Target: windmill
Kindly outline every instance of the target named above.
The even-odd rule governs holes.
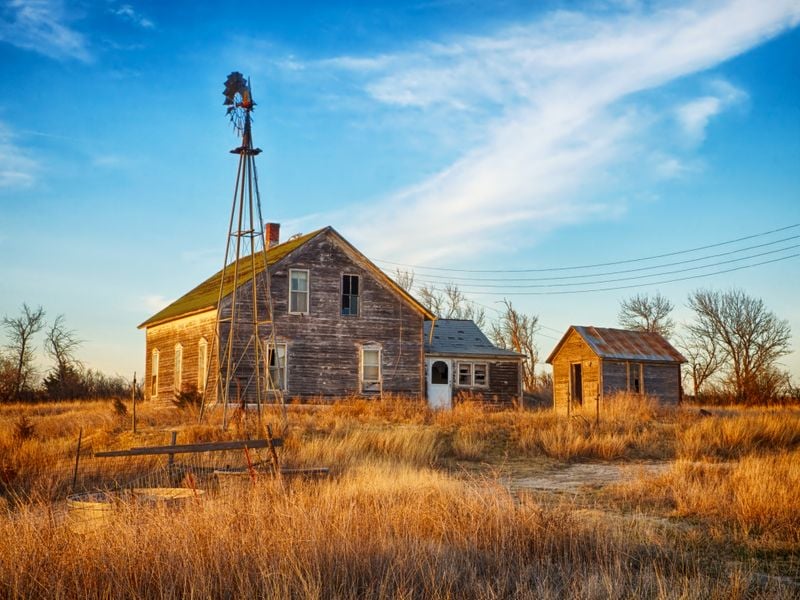
[[[223,408],[223,428],[228,426],[228,407],[235,403],[243,409],[254,405],[257,411],[259,431],[262,429],[262,405],[267,402],[280,404],[285,426],[285,408],[280,384],[273,375],[280,372],[273,320],[273,313],[264,226],[255,159],[261,150],[253,145],[251,130],[251,114],[255,107],[249,82],[240,72],[232,72],[226,80],[224,91],[226,112],[242,144],[230,152],[239,156],[224,259],[219,288],[213,349],[208,358],[210,365],[215,356],[217,361],[216,384],[211,391],[205,386],[203,406],[215,402]],[[214,393],[215,399],[206,398]]]

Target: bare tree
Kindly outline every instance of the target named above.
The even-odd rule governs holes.
[[[669,317],[674,308],[673,304],[665,297],[658,292],[651,296],[647,294],[637,294],[621,302],[618,317],[619,324],[624,328],[636,331],[656,332],[669,339],[674,329],[674,321]]]
[[[41,306],[32,310],[27,304],[23,303],[22,312],[18,317],[12,318],[4,316],[1,323],[6,330],[9,341],[5,347],[10,351],[13,368],[11,374],[12,380],[8,387],[10,391],[10,399],[18,400],[23,392],[29,389],[35,375],[34,360],[34,347],[33,338],[44,326],[44,320],[45,312]]]
[[[65,324],[64,315],[58,315],[45,334],[45,352],[55,361],[55,365],[45,380],[45,385],[50,396],[56,398],[75,397],[80,394],[81,381],[80,364],[75,357],[75,353],[82,342],[77,337],[75,331],[68,329]]]
[[[418,297],[421,303],[439,318],[454,319],[468,319],[474,321],[479,328],[483,328],[486,323],[485,309],[468,300],[455,283],[447,283],[442,291],[434,286],[424,285],[418,288]]]
[[[694,399],[698,398],[702,388],[720,369],[722,365],[722,351],[718,346],[715,338],[706,336],[690,329],[686,335],[679,338],[678,345],[687,362],[689,368],[688,377],[692,387]]]
[[[492,324],[491,333],[494,342],[498,347],[515,351],[524,355],[525,359],[523,363],[524,370],[523,377],[524,390],[531,392],[537,388],[537,378],[535,372],[535,366],[538,361],[538,349],[533,338],[539,329],[538,315],[526,315],[517,311],[513,306],[511,302],[506,299],[504,303],[504,311],[496,322]]]
[[[413,288],[414,284],[415,275],[413,270],[402,270],[398,267],[395,272],[394,280],[401,288],[407,292],[411,292]]]
[[[778,360],[790,352],[791,331],[788,322],[780,319],[765,307],[763,300],[749,296],[742,290],[732,290],[725,292],[698,290],[689,295],[689,306],[695,313],[695,320],[687,327],[691,335],[711,339],[721,351],[728,383],[736,401],[755,401],[773,396],[779,377]]]

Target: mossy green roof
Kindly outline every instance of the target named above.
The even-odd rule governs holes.
[[[138,326],[142,328],[217,307],[223,270],[221,270]],[[266,252],[266,264],[271,266],[325,230],[320,229],[275,246]],[[248,256],[240,259],[236,287],[241,285],[251,280],[254,274],[264,270],[264,253],[258,252],[253,260]],[[226,270],[222,293],[223,297],[232,292],[234,288],[234,270],[233,265],[229,265]]]

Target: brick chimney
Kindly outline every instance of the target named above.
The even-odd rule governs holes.
[[[280,224],[268,222],[269,223],[265,223],[264,232],[265,244],[267,249],[271,248],[279,243]]]

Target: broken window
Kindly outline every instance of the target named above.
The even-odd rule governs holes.
[[[302,270],[290,269],[290,286],[289,313],[298,313],[305,314],[309,312],[309,270]]]
[[[459,369],[458,382],[459,386],[472,386],[472,363],[459,363]]]
[[[486,387],[488,384],[488,367],[487,363],[458,362],[458,385],[461,387]]]
[[[359,277],[356,275],[343,274],[342,280],[341,314],[351,316],[357,315],[359,308]]]
[[[270,380],[268,385],[268,389],[279,390],[286,390],[287,372],[287,344],[268,345],[266,354],[267,358],[268,370]]]
[[[473,385],[476,387],[485,387],[487,384],[487,365],[484,363],[475,363],[473,369]]]
[[[366,391],[378,389],[381,382],[381,349],[377,347],[363,347],[361,350],[361,376],[362,390]]]
[[[154,349],[151,354],[151,388],[150,393],[152,398],[157,397],[158,393],[158,384],[159,362],[159,351],[156,349]]]

